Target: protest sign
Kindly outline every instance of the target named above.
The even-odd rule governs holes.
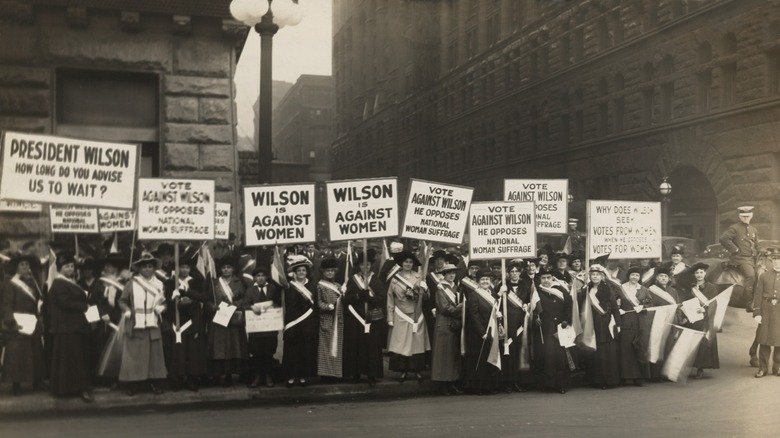
[[[56,206],[52,205],[50,208],[50,216],[51,232],[56,233],[86,234],[99,232],[98,210],[94,208],[74,206]]]
[[[210,240],[214,238],[214,200],[215,184],[212,180],[161,179],[140,179],[138,185],[138,240]]]
[[[592,259],[602,255],[609,254],[611,259],[634,259],[649,258],[653,259],[662,257],[661,207],[659,202],[618,201],[600,200],[588,200],[587,205],[587,247],[588,258]]]
[[[538,233],[559,234],[567,233],[568,215],[568,179],[504,179],[504,200],[513,202],[532,201],[536,203],[536,229]]]
[[[471,258],[475,260],[519,258],[536,257],[535,202],[476,202],[471,204],[469,219],[470,250]]]
[[[372,179],[326,182],[330,236],[331,241],[388,237],[398,235],[398,207],[397,182],[396,178],[380,178]]]
[[[0,212],[7,212],[30,213],[38,213],[42,212],[42,205],[39,203],[0,200]]]
[[[0,198],[30,202],[130,209],[133,205],[139,150],[138,145],[98,142],[32,134],[5,132],[2,141],[2,168],[0,186]]]
[[[135,228],[135,212],[131,210],[101,209],[98,210],[99,220],[99,228],[101,233],[107,233],[125,231],[133,231]]]
[[[246,331],[248,333],[254,333],[278,331],[282,330],[284,326],[284,322],[283,311],[281,307],[267,307],[259,316],[250,310],[245,311]]]
[[[215,222],[214,231],[216,240],[227,240],[229,237],[231,204],[227,203],[215,202]]]
[[[462,243],[465,230],[468,220],[468,213],[474,189],[472,188],[419,180],[411,178],[408,200],[401,237],[438,242],[457,244]]]
[[[246,246],[271,245],[310,242],[316,241],[315,202],[315,184],[292,184],[290,185],[268,185],[248,187],[244,187],[244,201]]]

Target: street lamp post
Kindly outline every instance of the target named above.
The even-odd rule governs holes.
[[[669,231],[669,210],[670,196],[672,192],[672,185],[668,181],[668,176],[665,176],[659,186],[659,191],[662,197],[662,235],[664,236],[668,235]]]
[[[256,129],[258,166],[258,183],[272,183],[272,174],[273,147],[272,140],[272,65],[273,37],[280,28],[286,25],[294,26],[302,20],[302,13],[298,4],[298,0],[232,0],[230,7],[231,13],[235,19],[253,27],[260,36],[260,60],[258,120]]]

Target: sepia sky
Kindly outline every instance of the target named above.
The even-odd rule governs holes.
[[[273,39],[273,80],[294,83],[301,74],[331,75],[331,27],[331,0],[300,0],[299,6],[304,9],[304,17],[300,24],[281,28]],[[238,64],[235,78],[237,87],[238,135],[251,137],[254,130],[254,114],[252,107],[257,100],[259,84],[259,63],[260,55],[258,35],[253,29],[249,34]]]

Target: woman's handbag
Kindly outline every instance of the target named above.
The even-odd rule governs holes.
[[[380,308],[372,308],[368,310],[368,320],[371,322],[384,321],[385,317],[383,310]]]

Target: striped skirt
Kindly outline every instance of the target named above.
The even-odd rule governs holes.
[[[318,361],[317,372],[318,376],[336,377],[338,378],[342,377],[342,365],[343,359],[342,354],[344,317],[343,316],[343,306],[338,306],[335,313],[330,314],[320,313],[320,324],[318,350]],[[331,356],[331,340],[333,332],[334,322],[334,314],[338,320],[338,339],[335,357]]]

